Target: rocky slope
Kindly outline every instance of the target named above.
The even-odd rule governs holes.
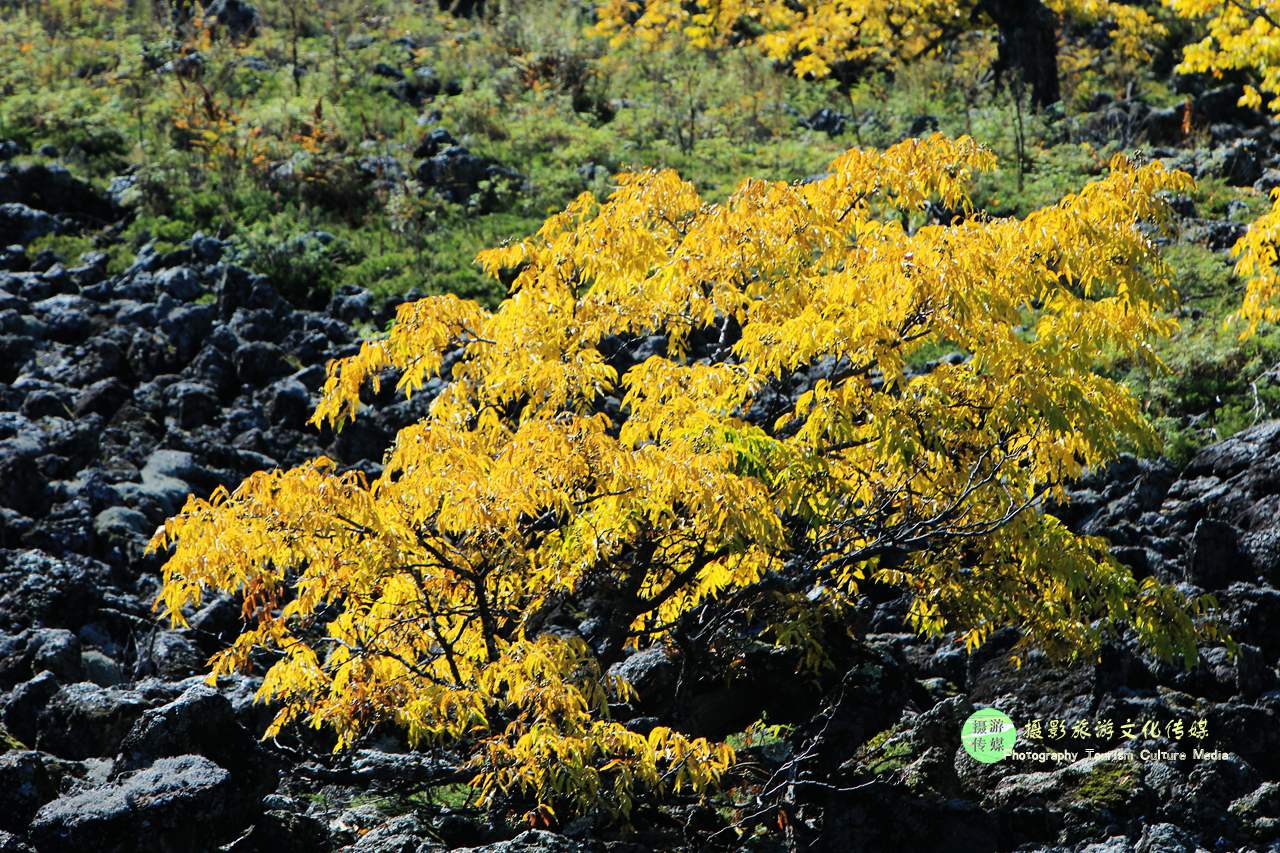
[[[105,256],[88,254],[72,266],[45,254],[30,261],[22,247],[42,234],[100,224],[122,215],[113,203],[59,167],[0,167],[0,247],[0,305],[0,715],[9,749],[0,756],[0,851],[158,850],[567,851],[732,848],[724,813],[694,804],[666,811],[626,835],[578,819],[555,832],[526,831],[417,792],[460,777],[442,758],[409,752],[390,734],[346,756],[328,757],[312,741],[257,742],[269,710],[253,704],[254,677],[228,678],[211,688],[200,677],[204,659],[236,633],[237,607],[219,598],[194,615],[190,631],[169,631],[153,617],[158,561],[142,552],[149,534],[192,493],[235,484],[254,469],[298,463],[321,453],[373,471],[394,429],[421,416],[426,394],[410,403],[389,398],[338,436],[304,427],[328,359],[352,352],[359,335],[388,319],[366,292],[343,288],[324,311],[296,310],[267,281],[227,260],[227,245],[199,234],[174,253],[141,252],[128,271],[108,275]],[[1016,671],[1005,654],[1014,637],[1002,634],[973,657],[905,632],[900,599],[868,600],[865,644],[839,651],[839,670],[814,687],[796,682],[793,662],[746,643],[742,666],[728,670],[690,644],[677,652],[646,650],[621,664],[648,702],[636,711],[722,737],[762,715],[796,725],[795,738],[742,750],[767,784],[789,788],[790,828],[751,848],[832,850],[1219,851],[1280,849],[1280,633],[1280,422],[1260,425],[1201,452],[1183,471],[1163,462],[1125,460],[1081,485],[1064,513],[1081,530],[1108,536],[1133,569],[1217,593],[1240,649],[1235,659],[1211,647],[1192,671],[1154,661],[1119,641],[1095,663],[1061,671],[1034,657]],[[998,706],[1018,721],[1090,722],[1090,736],[1045,737],[1046,748],[1078,751],[1078,760],[974,763],[959,746],[959,727],[975,705]],[[1117,763],[1117,749],[1188,754]],[[1205,738],[1175,737],[1173,724],[1204,721]],[[1126,739],[1119,729],[1128,720],[1159,724]],[[1098,720],[1115,721],[1113,737],[1094,732]],[[733,623],[709,621],[707,631],[733,632]],[[1223,753],[1207,759],[1190,756],[1192,746]]]

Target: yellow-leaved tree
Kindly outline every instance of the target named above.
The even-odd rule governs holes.
[[[1257,109],[1265,107],[1280,116],[1280,3],[1273,0],[1245,0],[1219,3],[1206,0],[1164,0],[1176,13],[1201,24],[1205,30],[1202,39],[1186,47],[1179,71],[1186,73],[1208,73],[1220,77],[1228,73],[1249,75],[1256,85],[1246,85],[1239,105]],[[1277,266],[1277,247],[1280,243],[1280,192],[1272,191],[1272,209],[1252,223],[1232,251],[1237,258],[1236,273],[1247,285],[1242,305],[1236,316],[1243,321],[1242,337],[1254,334],[1259,324],[1280,321],[1280,270]]]
[[[709,791],[735,760],[730,747],[662,727],[634,732],[608,712],[631,688],[606,672],[631,646],[660,642],[676,621],[731,591],[741,594],[775,573],[800,573],[810,607],[850,605],[869,582],[897,587],[910,595],[909,621],[921,632],[957,631],[970,650],[1003,625],[1059,657],[1091,656],[1111,631],[1129,628],[1158,653],[1194,659],[1202,605],[1151,579],[1135,580],[1100,541],[1075,535],[1043,508],[1071,478],[1155,437],[1130,391],[1093,370],[1106,354],[1152,362],[1152,341],[1174,325],[1159,312],[1175,298],[1147,225],[1166,216],[1161,193],[1188,189],[1187,175],[1116,158],[1107,177],[1022,220],[972,213],[967,190],[974,171],[994,168],[994,156],[970,139],[938,136],[840,155],[823,178],[796,184],[747,179],[724,203],[711,204],[670,170],[621,175],[606,201],[584,193],[528,239],[480,254],[486,272],[513,277],[509,296],[494,310],[445,294],[402,305],[390,333],[331,365],[314,423],[339,424],[359,415],[361,391],[391,372],[406,395],[443,376],[427,417],[397,434],[376,480],[340,470],[329,460],[253,475],[235,490],[193,499],[155,535],[152,548],[171,548],[159,603],[178,625],[210,589],[242,595],[245,633],[211,663],[216,675],[271,658],[259,696],[282,705],[271,732],[295,720],[334,729],[343,748],[377,723],[396,723],[417,744],[443,743],[467,756],[484,797],[565,811],[611,806],[626,814],[637,795]],[[545,627],[548,607],[573,608],[590,599],[610,615],[590,633]],[[618,357],[618,343],[661,336],[661,352],[636,362]],[[923,372],[911,368],[942,346],[964,354]],[[931,201],[957,212],[950,224],[926,224],[921,213]],[[806,389],[795,398],[779,391],[797,381]]]
[[[836,0],[597,0],[597,32],[621,41],[635,37],[651,43],[671,35],[686,38],[697,47],[714,48],[755,44],[772,60],[789,62],[798,76],[827,77],[839,64],[904,64],[942,48],[966,31],[994,28],[998,35],[997,75],[1012,70],[1030,87],[1033,104],[1044,106],[1060,100],[1057,54],[1058,30],[1063,19],[1086,24],[1104,23],[1112,27],[1112,41],[1118,51],[1130,58],[1146,58],[1152,41],[1164,35],[1164,27],[1142,6],[1108,0]]]

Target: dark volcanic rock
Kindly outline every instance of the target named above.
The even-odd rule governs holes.
[[[1188,555],[1187,580],[1205,589],[1222,589],[1235,580],[1253,580],[1253,574],[1248,558],[1243,554],[1240,542],[1240,531],[1233,525],[1207,517],[1197,522],[1191,534],[1191,549]]]
[[[55,232],[58,226],[55,218],[43,211],[33,209],[27,205],[12,202],[0,204],[0,244],[8,245],[13,244],[24,245],[38,238]]]
[[[260,24],[260,17],[256,7],[244,0],[214,0],[203,7],[206,18],[215,22],[218,26],[226,29],[232,37],[237,39],[255,36]]]
[[[38,720],[37,744],[42,749],[64,758],[80,759],[115,755],[127,733],[149,704],[141,695],[133,691],[82,682],[64,687],[51,697]]]
[[[661,645],[657,645],[631,655],[610,668],[609,674],[620,678],[629,683],[638,693],[637,708],[642,712],[648,712],[661,708],[670,701],[670,694],[679,677],[680,669],[668,649]]]
[[[28,437],[15,437],[0,441],[0,505],[16,510],[27,515],[37,515],[47,510],[50,501],[47,483],[39,468],[39,459],[48,447]]]
[[[565,836],[538,830],[529,830],[512,839],[478,847],[458,848],[458,853],[587,853],[591,848]]]
[[[78,636],[65,629],[40,628],[26,631],[0,641],[0,688],[8,689],[44,671],[49,671],[62,681],[71,682],[79,680],[82,673],[82,647]]]
[[[79,627],[95,617],[110,576],[109,568],[97,561],[76,555],[53,556],[38,550],[0,550],[0,630],[8,630],[35,625]]]
[[[41,672],[30,680],[19,685],[7,694],[0,708],[0,720],[8,732],[25,745],[34,745],[38,735],[38,725],[39,717],[50,700],[59,690],[59,680],[50,672]]]
[[[30,836],[40,851],[76,853],[80,851],[135,851],[141,841],[148,849],[170,853],[206,851],[239,835],[247,818],[243,793],[237,790],[229,772],[201,756],[186,756],[159,759],[154,765],[108,785],[62,797],[42,807],[31,824]]]
[[[824,133],[832,137],[838,136],[844,133],[846,125],[850,122],[852,117],[847,114],[824,107],[817,110],[807,118],[802,119],[797,123],[802,127]]]
[[[202,755],[230,771],[241,786],[259,786],[268,781],[274,786],[274,776],[269,772],[266,759],[253,736],[239,723],[228,700],[214,689],[202,684],[191,687],[170,703],[145,711],[132,727],[122,742],[116,768],[117,773],[145,768],[160,758],[191,754]]]
[[[52,164],[35,163],[16,166],[0,166],[0,205],[21,204],[52,214],[97,225],[108,223],[119,217],[119,211],[111,201],[86,182],[73,176],[65,167]]]
[[[457,144],[456,139],[445,128],[434,128],[421,139],[413,153],[415,158],[424,159],[432,157],[444,149]]]
[[[154,675],[167,680],[183,679],[203,671],[206,657],[201,654],[192,640],[182,632],[170,631],[155,632],[140,646],[134,675],[140,677]]]
[[[474,196],[478,196],[481,212],[493,210],[498,198],[494,194],[495,184],[502,182],[517,182],[521,180],[521,175],[488,158],[475,155],[463,146],[452,145],[424,160],[416,170],[416,176],[424,185],[432,187],[449,200],[457,204],[467,203]]]
[[[0,756],[0,829],[21,833],[25,832],[30,821],[40,807],[56,797],[58,788],[46,769],[40,752],[12,750]]]

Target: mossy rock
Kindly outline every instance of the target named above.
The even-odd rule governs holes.
[[[879,732],[860,747],[854,757],[856,764],[871,774],[878,776],[893,774],[905,769],[915,758],[915,751],[910,739],[910,731],[906,726],[898,725]]]
[[[1074,791],[1075,798],[1092,805],[1113,810],[1121,807],[1127,803],[1137,787],[1137,774],[1129,762],[1110,762],[1103,764],[1099,764],[1080,780]]]
[[[6,750],[25,750],[29,748],[11,734],[4,726],[3,723],[0,723],[0,742]]]

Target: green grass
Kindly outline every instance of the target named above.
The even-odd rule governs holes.
[[[1225,438],[1260,421],[1280,415],[1280,387],[1265,375],[1280,361],[1280,330],[1264,327],[1252,338],[1240,340],[1239,326],[1228,321],[1242,297],[1243,287],[1231,274],[1231,261],[1225,254],[1186,242],[1170,246],[1164,253],[1172,268],[1182,301],[1179,330],[1157,347],[1166,369],[1153,371],[1120,365],[1119,374],[1140,397],[1163,437],[1165,455],[1183,464],[1201,447]]]
[[[686,48],[613,47],[588,35],[581,7],[558,0],[535,0],[479,20],[456,20],[409,0],[339,0],[292,29],[284,0],[262,0],[267,25],[255,40],[239,45],[189,34],[187,47],[204,57],[199,80],[155,71],[174,32],[159,5],[61,0],[22,8],[0,21],[0,44],[19,46],[0,68],[0,134],[34,149],[52,143],[75,172],[103,188],[114,175],[132,173],[131,220],[122,231],[46,236],[30,251],[51,250],[69,264],[89,250],[108,251],[110,272],[121,272],[144,244],[171,251],[198,230],[232,241],[238,261],[269,276],[286,295],[299,303],[322,304],[338,284],[359,284],[381,295],[452,292],[494,305],[504,293],[473,264],[477,251],[534,233],[546,216],[585,190],[605,197],[617,171],[673,167],[712,201],[724,199],[747,176],[791,181],[822,172],[833,157],[851,145],[884,146],[929,129],[973,136],[996,152],[1003,168],[976,180],[973,202],[988,215],[1021,215],[1054,202],[1100,175],[1118,146],[1069,142],[1073,118],[1058,111],[1034,112],[984,75],[995,46],[978,32],[892,73],[870,69],[850,86],[800,80],[747,51],[701,52]],[[1120,364],[1115,371],[1141,393],[1174,458],[1184,459],[1197,448],[1280,411],[1280,396],[1262,375],[1280,359],[1280,338],[1268,331],[1245,343],[1222,326],[1243,292],[1223,255],[1183,241],[1167,251],[1184,301],[1182,329],[1160,349],[1170,370],[1152,375]],[[497,187],[496,213],[451,203],[409,182],[375,192],[357,172],[360,157],[392,156],[408,176],[417,164],[411,152],[428,127],[446,127],[463,145],[524,175],[522,186]],[[1148,69],[1111,68],[1105,59],[1063,73],[1068,112],[1099,94],[1115,94],[1130,85],[1155,105],[1172,106],[1183,99]],[[1268,204],[1263,194],[1205,178],[1193,197],[1199,216],[1249,222]],[[417,108],[389,95],[390,81],[371,72],[377,62],[407,73],[428,66],[450,90]],[[822,107],[848,115],[845,131],[833,139],[796,123]],[[945,353],[940,343],[914,354],[915,366]],[[324,245],[305,236],[315,231],[333,235]],[[292,162],[296,180],[277,177]],[[293,74],[294,50],[306,74]]]

